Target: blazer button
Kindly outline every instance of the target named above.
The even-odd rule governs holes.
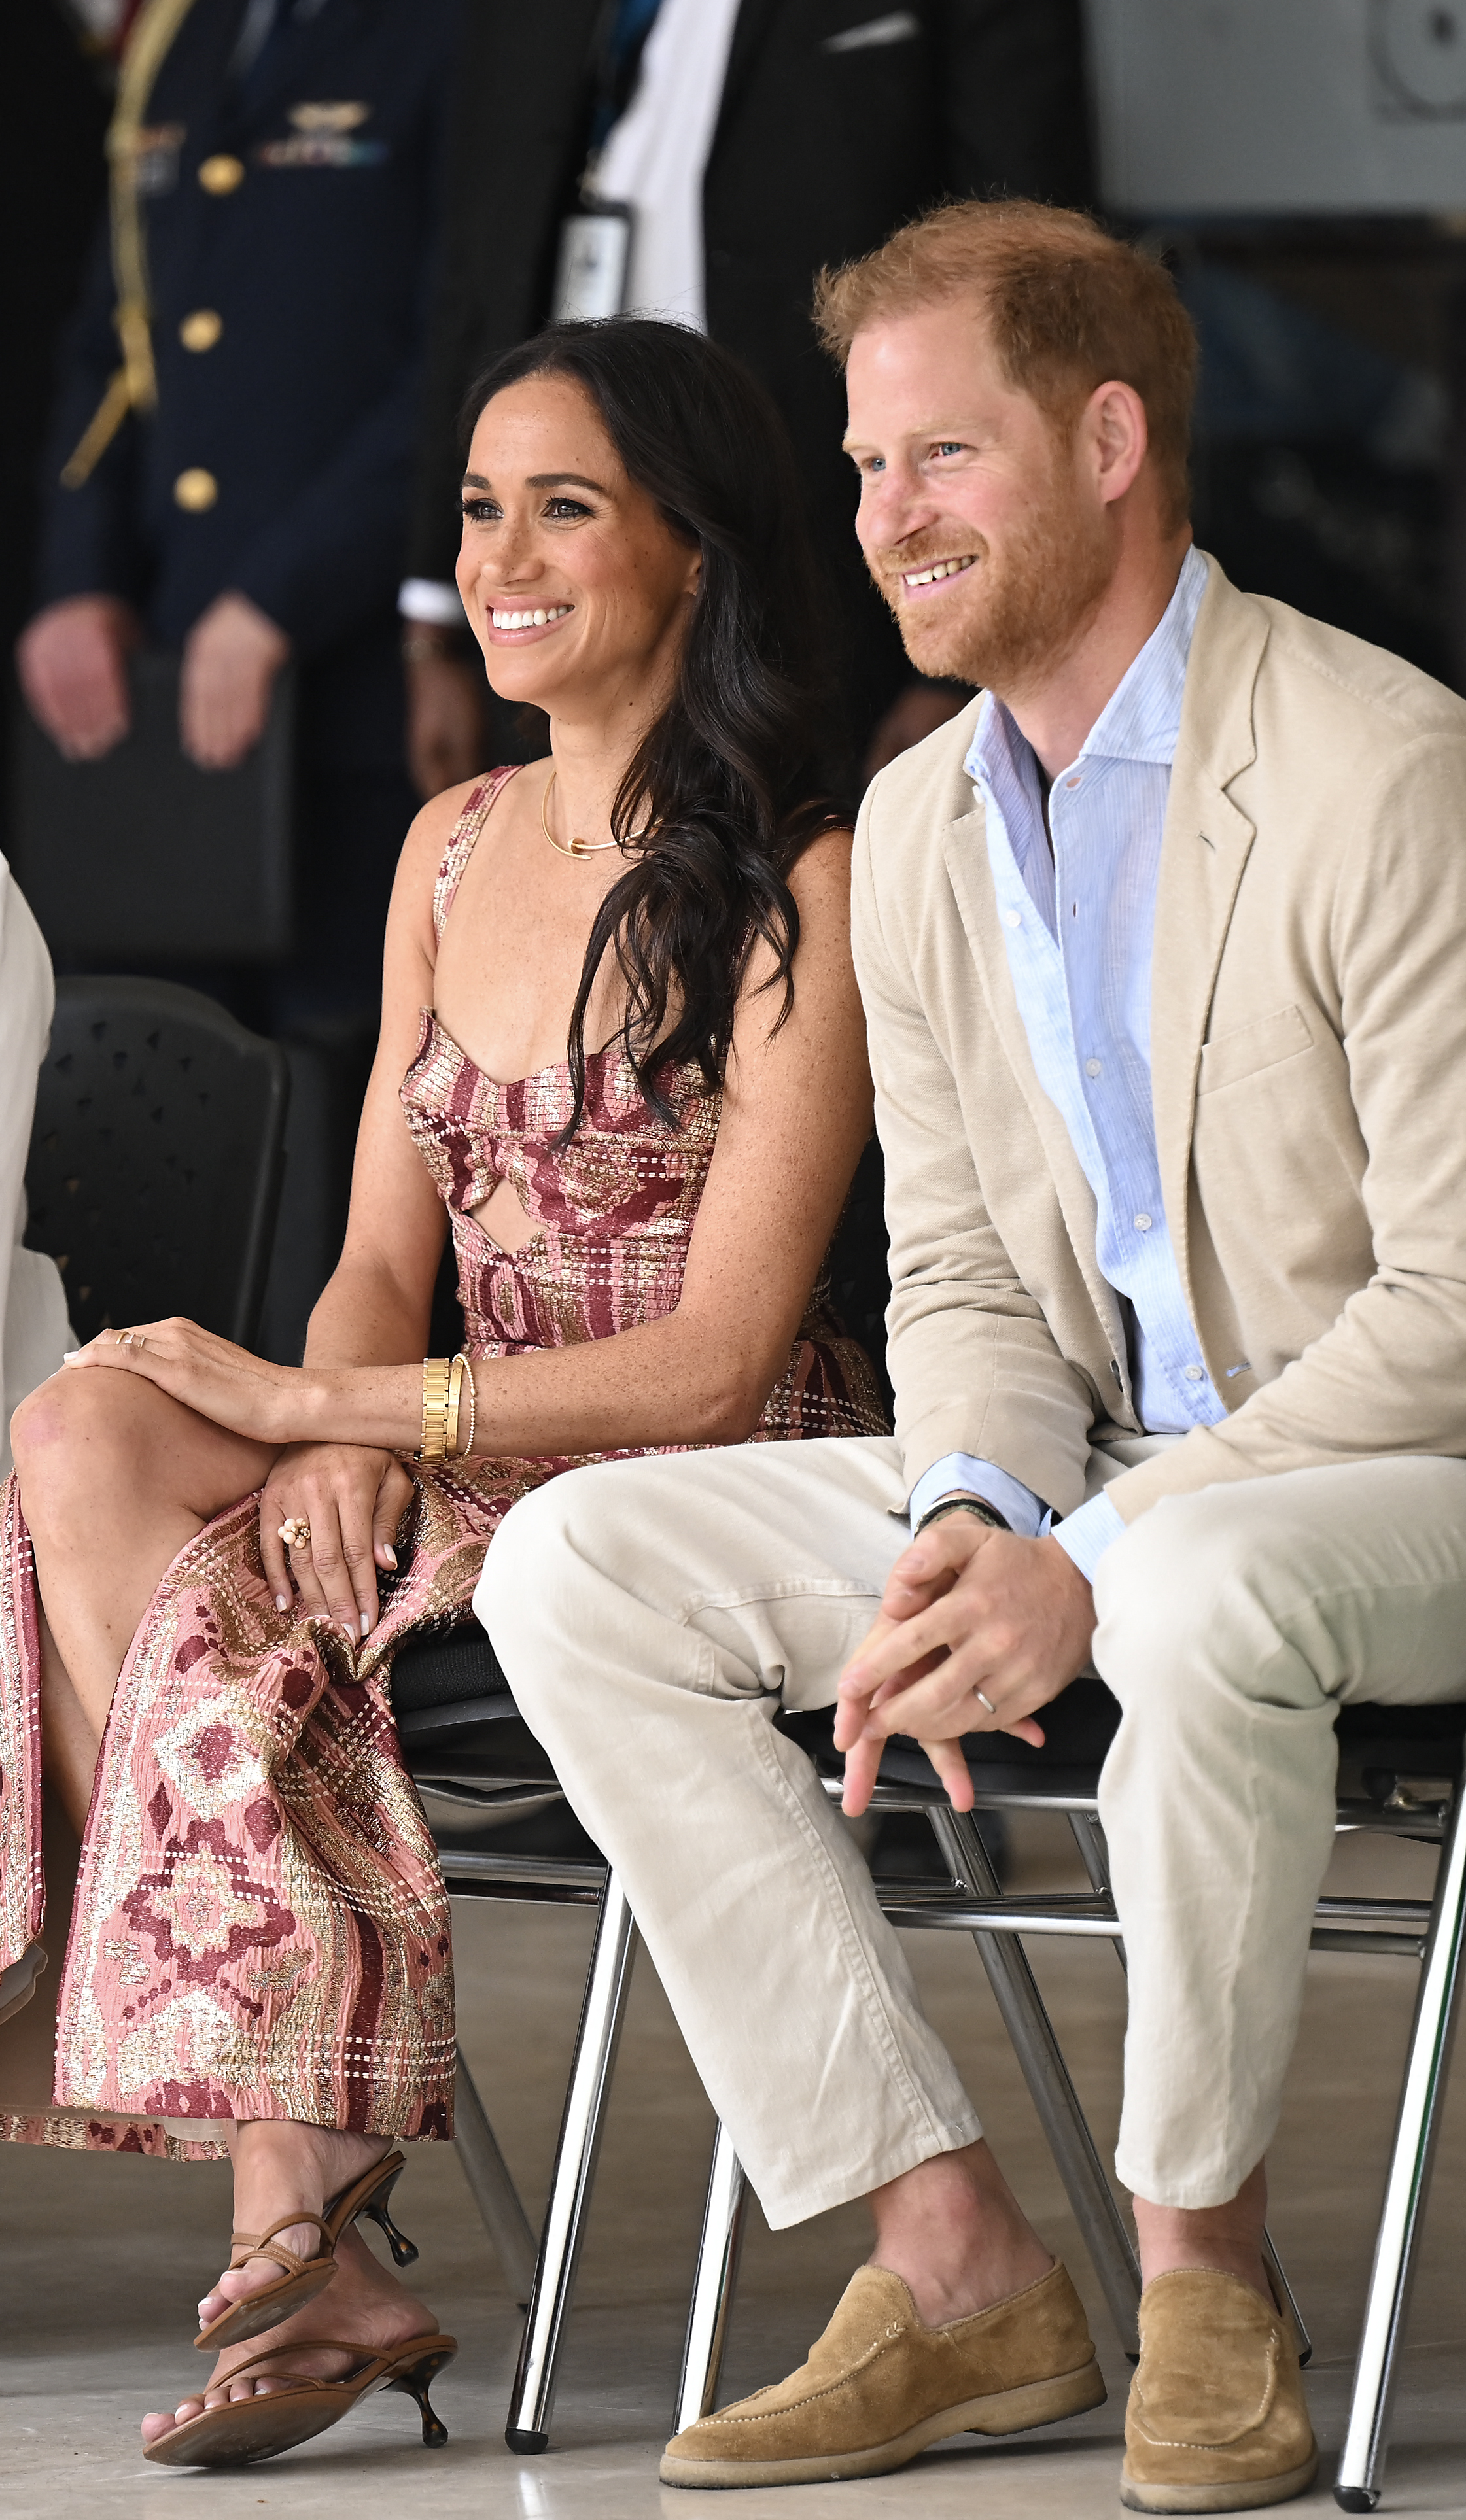
[[[220,316],[214,309],[203,308],[189,313],[179,324],[179,338],[184,347],[192,352],[201,353],[210,350],[221,337],[224,327]]]
[[[246,169],[242,159],[232,155],[220,154],[211,156],[203,161],[198,170],[198,181],[206,192],[221,197],[233,193],[245,180]]]
[[[218,498],[218,486],[215,476],[205,468],[190,468],[178,475],[172,489],[176,505],[190,513],[201,514],[212,508]]]

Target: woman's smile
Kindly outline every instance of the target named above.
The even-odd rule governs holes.
[[[559,629],[576,608],[572,603],[563,602],[547,605],[496,605],[486,608],[488,635],[494,645],[513,647],[527,645]]]

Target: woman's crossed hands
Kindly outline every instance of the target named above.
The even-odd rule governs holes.
[[[396,1569],[394,1537],[414,1487],[409,1472],[392,1453],[356,1445],[313,1443],[291,1445],[279,1455],[264,1485],[260,1502],[260,1546],[265,1574],[281,1611],[290,1607],[292,1577],[306,1614],[327,1615],[355,1639],[366,1638],[379,1616],[378,1572]],[[280,1537],[282,1525],[305,1526],[309,1537],[291,1547]]]

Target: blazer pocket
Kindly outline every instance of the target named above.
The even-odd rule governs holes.
[[[1197,1093],[1204,1094],[1241,1081],[1312,1049],[1314,1045],[1309,1023],[1302,1008],[1295,1004],[1224,1033],[1203,1045]]]

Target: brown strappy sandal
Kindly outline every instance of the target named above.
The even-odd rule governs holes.
[[[286,2371],[287,2388],[207,2408],[145,2447],[144,2456],[154,2463],[219,2468],[260,2460],[290,2450],[334,2425],[365,2397],[388,2388],[412,2396],[420,2409],[424,2447],[442,2447],[449,2435],[428,2399],[431,2382],[457,2355],[457,2339],[439,2334],[419,2336],[384,2354],[371,2355],[358,2346],[328,2339],[307,2339],[266,2350],[243,2362],[228,2378],[253,2377],[288,2357],[325,2348],[358,2357],[356,2367],[342,2379],[331,2380]]]
[[[394,2263],[400,2267],[414,2263],[420,2252],[393,2224],[388,2202],[406,2163],[403,2154],[392,2151],[331,2201],[322,2215],[298,2210],[285,2215],[260,2234],[234,2232],[231,2238],[231,2272],[256,2258],[273,2261],[283,2272],[276,2280],[233,2305],[195,2336],[194,2344],[199,2351],[212,2351],[249,2340],[276,2326],[323,2291],[336,2272],[335,2248],[346,2228],[361,2216],[375,2222],[387,2236]],[[316,2225],[321,2234],[322,2247],[306,2260],[277,2238],[278,2232],[297,2225]]]

